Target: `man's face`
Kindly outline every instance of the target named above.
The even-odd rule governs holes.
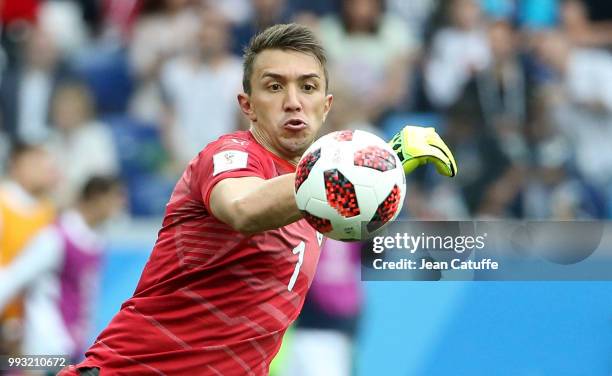
[[[324,69],[314,56],[300,52],[285,50],[264,50],[255,58],[251,80],[251,95],[239,94],[239,100],[242,110],[253,124],[253,132],[258,141],[275,153],[287,159],[296,161],[314,140],[326,117],[332,102],[332,96],[326,94]]]
[[[498,61],[504,61],[513,57],[515,53],[516,41],[515,36],[510,26],[502,23],[492,25],[489,29],[489,40],[494,58]]]
[[[344,0],[343,5],[344,11],[352,28],[356,31],[367,31],[373,28],[376,24],[381,16],[381,8],[378,0]]]
[[[229,45],[229,39],[228,24],[220,13],[210,10],[206,10],[201,13],[200,26],[198,37],[200,52],[204,55],[216,55],[224,53],[227,49]]]
[[[59,177],[59,171],[54,159],[42,148],[35,148],[21,155],[12,163],[10,171],[11,177],[30,193],[35,196],[43,196],[47,194],[54,188],[58,181]]]
[[[554,32],[545,32],[540,38],[536,46],[537,56],[541,59],[543,63],[548,65],[558,72],[562,74],[565,70],[570,53],[571,53],[569,44],[562,34]]]
[[[476,1],[472,0],[455,0],[451,6],[452,17],[456,26],[462,29],[470,30],[478,26],[480,19],[481,13],[479,5]]]
[[[76,87],[70,87],[66,86],[59,89],[52,100],[51,111],[52,121],[57,128],[65,131],[69,131],[83,126],[90,119],[90,108],[88,98],[82,90]]]
[[[126,195],[122,187],[118,186],[103,194],[96,198],[94,205],[96,206],[98,215],[98,222],[103,223],[116,216],[125,208],[127,200]]]

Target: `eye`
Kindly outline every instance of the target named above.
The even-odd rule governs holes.
[[[316,86],[312,84],[307,83],[303,85],[303,90],[306,92],[311,92],[315,90],[316,88]]]
[[[274,83],[269,86],[269,89],[274,92],[279,91],[283,88],[282,87],[279,83]]]

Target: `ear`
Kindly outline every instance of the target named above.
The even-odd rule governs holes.
[[[240,93],[237,97],[240,108],[243,114],[252,122],[256,122],[257,118],[252,105],[250,101],[250,97],[248,94],[244,93]]]
[[[328,94],[326,97],[324,105],[324,110],[323,121],[324,123],[330,110],[333,102],[333,96],[332,94]]]

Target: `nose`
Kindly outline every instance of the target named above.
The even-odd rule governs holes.
[[[284,111],[289,112],[298,112],[302,110],[302,104],[301,104],[297,88],[291,84],[287,89],[283,104]]]

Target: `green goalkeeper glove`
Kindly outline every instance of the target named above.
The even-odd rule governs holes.
[[[444,142],[436,132],[434,128],[428,128],[416,126],[406,126],[394,136],[389,143],[398,156],[403,166],[405,173],[408,174],[417,167],[431,162],[435,165],[437,171],[444,176],[452,177],[456,175],[458,170],[455,160],[451,152]]]

